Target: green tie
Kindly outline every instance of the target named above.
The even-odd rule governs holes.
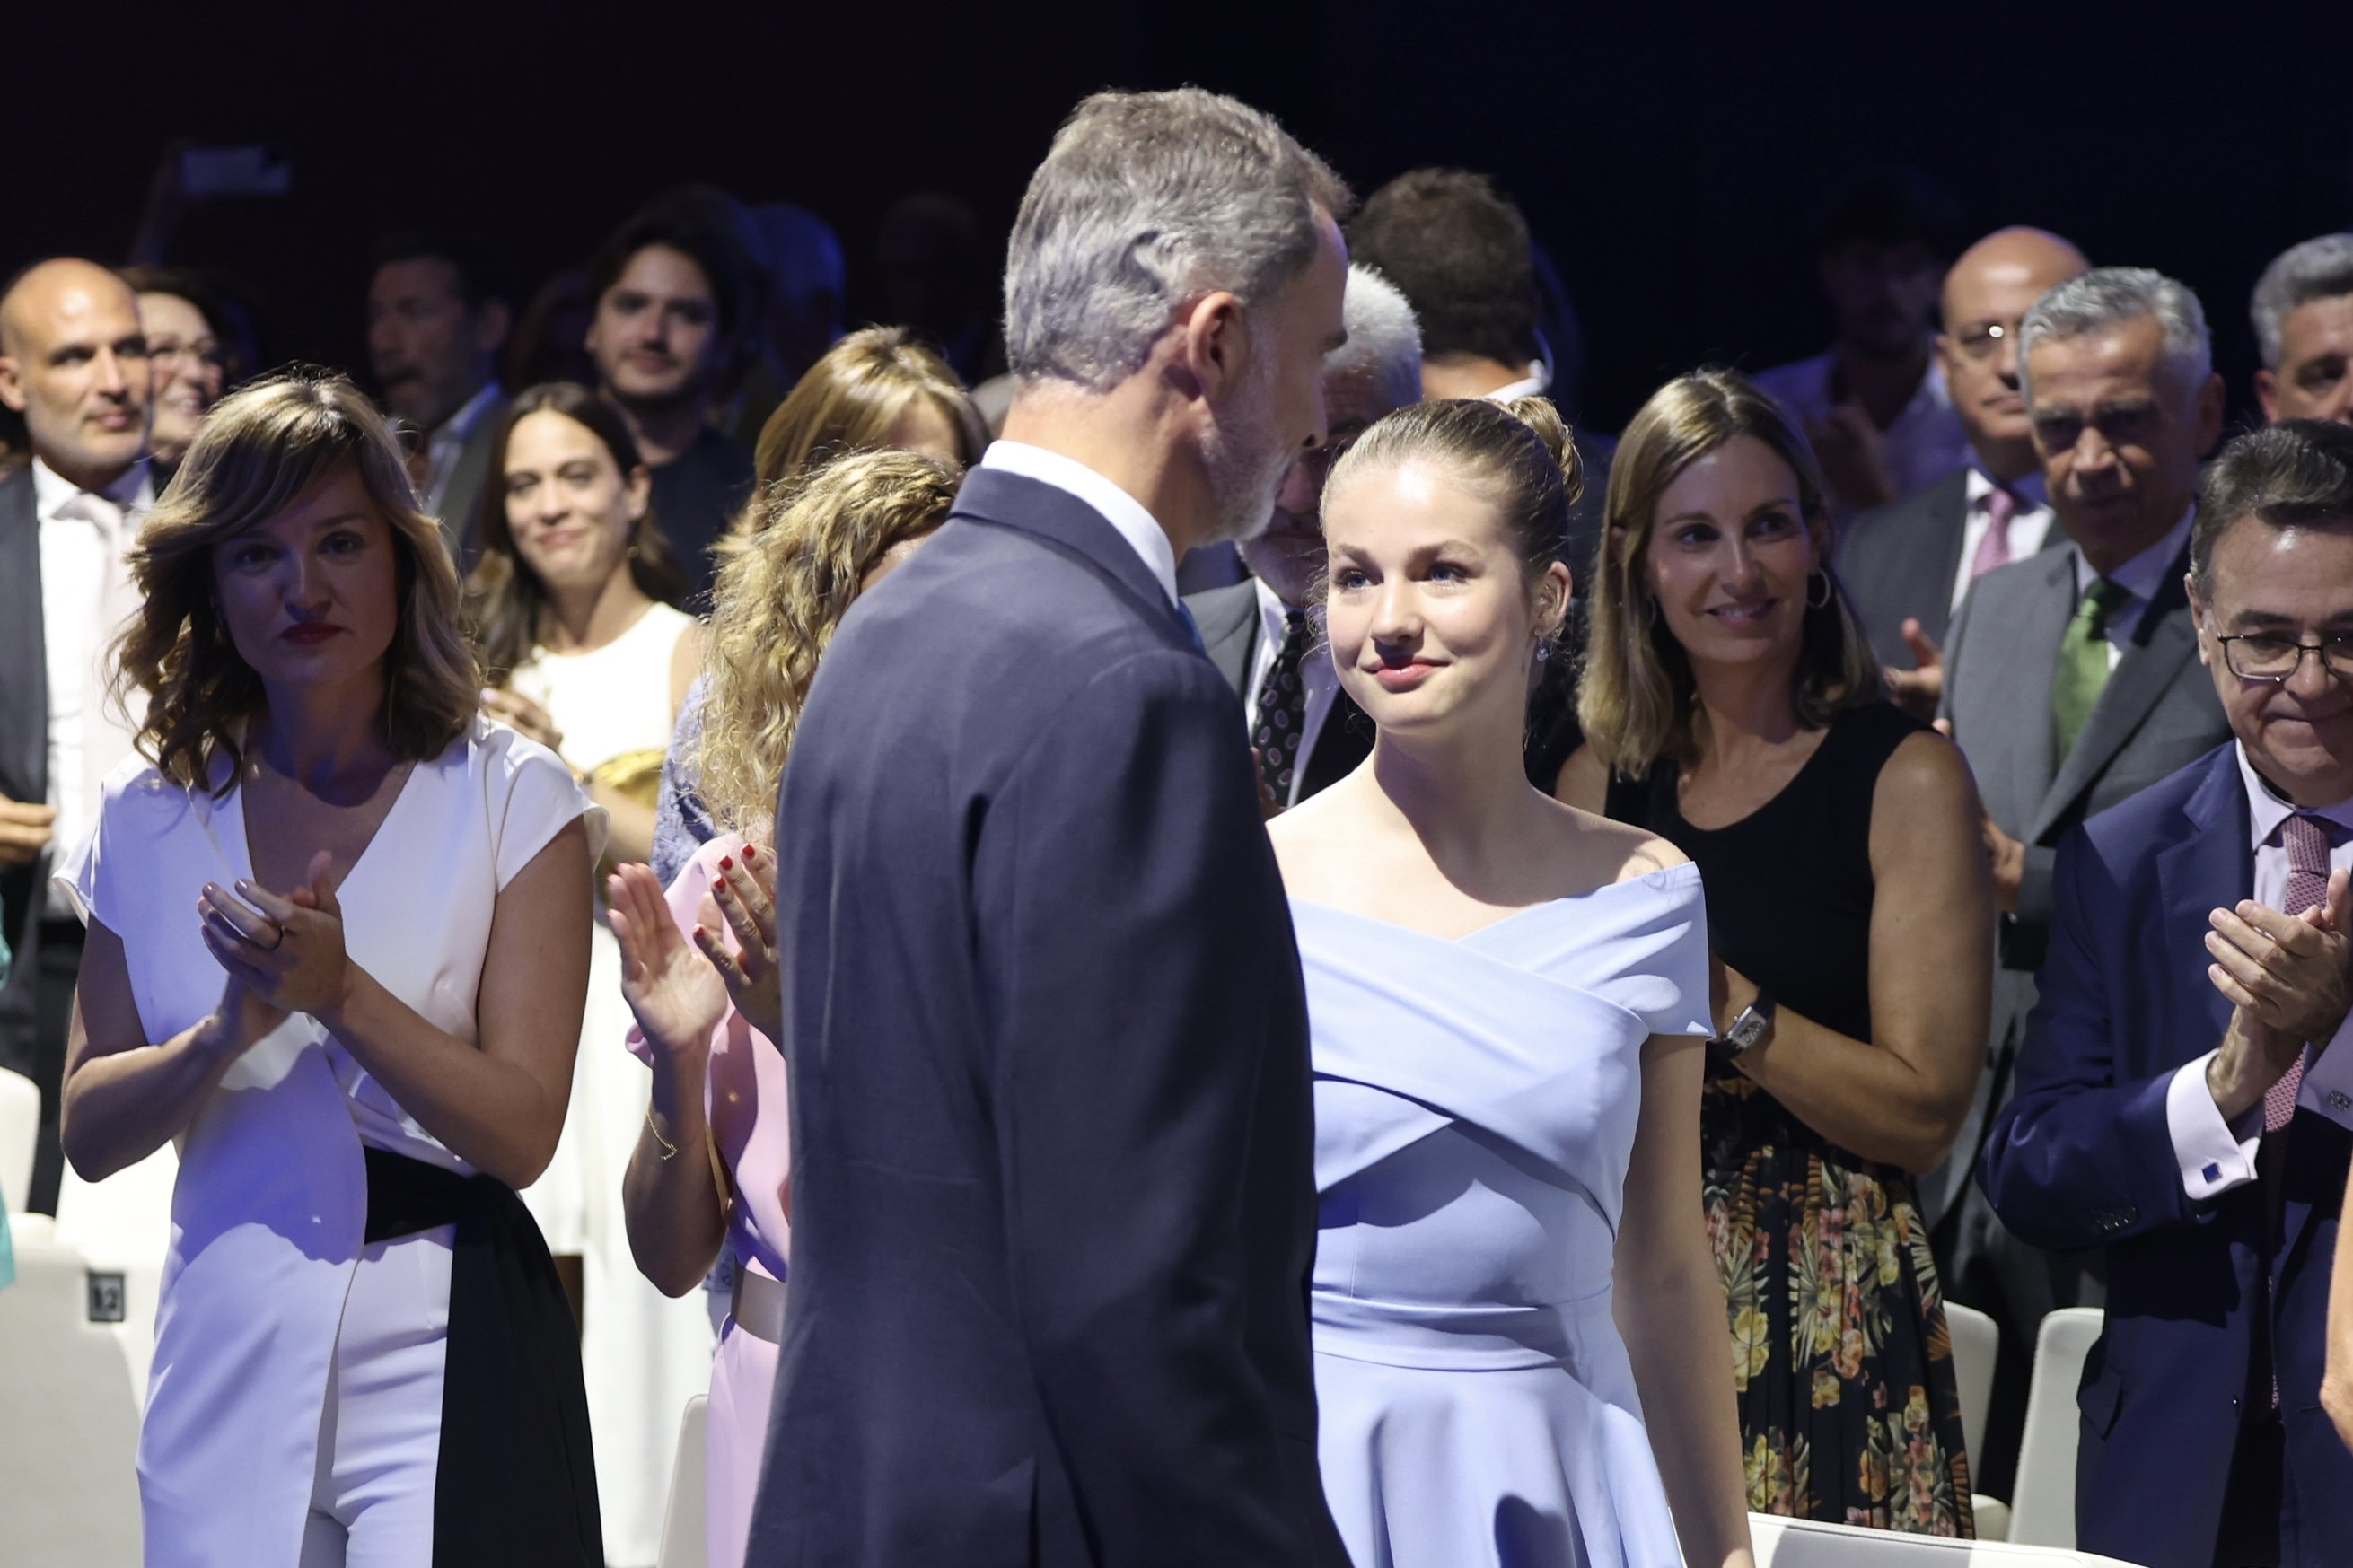
[[[2127,591],[2104,577],[2095,577],[2085,588],[2063,636],[2054,674],[2051,698],[2059,760],[2065,757],[2075,742],[2110,674],[2109,647],[2105,633],[2108,616],[2129,597]]]

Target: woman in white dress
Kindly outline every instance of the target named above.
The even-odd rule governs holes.
[[[417,511],[397,444],[364,398],[343,378],[283,377],[243,390],[217,405],[144,528],[132,560],[145,603],[119,647],[124,695],[143,708],[139,751],[106,781],[99,826],[58,872],[90,927],[69,1049],[61,1134],[78,1173],[94,1181],[176,1141],[180,1154],[138,1468],[150,1565],[598,1563],[599,1531],[585,1395],[554,1264],[515,1194],[548,1163],[565,1117],[588,963],[589,875],[602,817],[553,754],[478,713],[479,675],[458,626],[459,587],[434,521]]]
[[[1379,727],[1372,758],[1341,783],[1276,819],[1270,829],[1293,900],[1307,986],[1315,1086],[1321,1226],[1312,1295],[1324,1490],[1356,1568],[1750,1563],[1719,1284],[1701,1218],[1698,1118],[1703,1041],[1709,1033],[1706,929],[1697,872],[1666,842],[1556,804],[1526,782],[1520,752],[1530,680],[1567,614],[1571,577],[1559,558],[1578,480],[1567,433],[1546,402],[1525,398],[1507,410],[1481,401],[1425,404],[1381,419],[1335,464],[1324,497],[1329,645],[1344,688]]]
[[[478,533],[483,551],[468,584],[493,689],[485,700],[495,711],[559,752],[611,818],[604,868],[649,853],[661,758],[706,645],[702,630],[674,605],[686,590],[650,507],[650,477],[617,412],[586,387],[551,382],[518,395],[496,444]],[[582,1351],[596,1448],[607,1557],[618,1568],[649,1566],[658,1553],[680,1414],[708,1384],[713,1330],[700,1302],[668,1298],[640,1275],[630,1254],[620,1198],[626,1170],[649,1111],[646,1075],[617,1047],[631,1021],[620,998],[618,958],[609,930],[600,923],[594,936],[588,999],[565,1134],[544,1179],[524,1195],[559,1258],[577,1258]]]

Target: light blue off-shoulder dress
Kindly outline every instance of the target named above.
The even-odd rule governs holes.
[[[1294,900],[1313,1038],[1321,1225],[1312,1297],[1323,1475],[1328,1500],[1356,1568],[1530,1568],[1672,1564],[1682,1561],[1625,1350],[1612,1316],[1612,1257],[1640,1104],[1641,1046],[1651,1035],[1710,1035],[1705,918],[1697,868],[1682,865],[1513,914],[1456,942]]]

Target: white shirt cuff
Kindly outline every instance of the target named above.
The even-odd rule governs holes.
[[[2206,1069],[2217,1052],[2211,1050],[2176,1071],[2168,1086],[2166,1101],[2168,1129],[2188,1197],[2200,1203],[2256,1180],[2255,1155],[2260,1141],[2260,1110],[2252,1114],[2256,1128],[2252,1135],[2240,1138],[2224,1120],[2206,1082]]]
[[[2327,1048],[2315,1058],[2299,1086],[2298,1106],[2353,1130],[2353,1016],[2348,1016],[2332,1037]]]

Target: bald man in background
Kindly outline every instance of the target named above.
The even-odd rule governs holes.
[[[1968,467],[1914,496],[1862,512],[1848,526],[1836,549],[1840,575],[1901,700],[1924,720],[1935,716],[1941,688],[1940,650],[1951,616],[1976,574],[2036,552],[2056,536],[2019,383],[2016,335],[2025,312],[2048,288],[2089,270],[2088,261],[2072,243],[2039,229],[2010,226],[1987,236],[1967,249],[1947,271],[1942,292],[1943,328],[1934,345],[1954,408],[1973,454]]]
[[[84,930],[70,908],[47,889],[47,872],[61,849],[90,828],[102,779],[132,750],[129,731],[106,709],[103,662],[113,632],[138,605],[123,556],[153,495],[147,465],[151,384],[148,353],[133,291],[105,267],[61,258],[27,268],[0,295],[0,402],[25,418],[33,461],[0,484],[0,915],[16,960],[0,997],[0,1067],[32,1078],[42,1092],[40,1131],[28,1208],[53,1213],[62,1168],[57,1135],[59,1082]]]

